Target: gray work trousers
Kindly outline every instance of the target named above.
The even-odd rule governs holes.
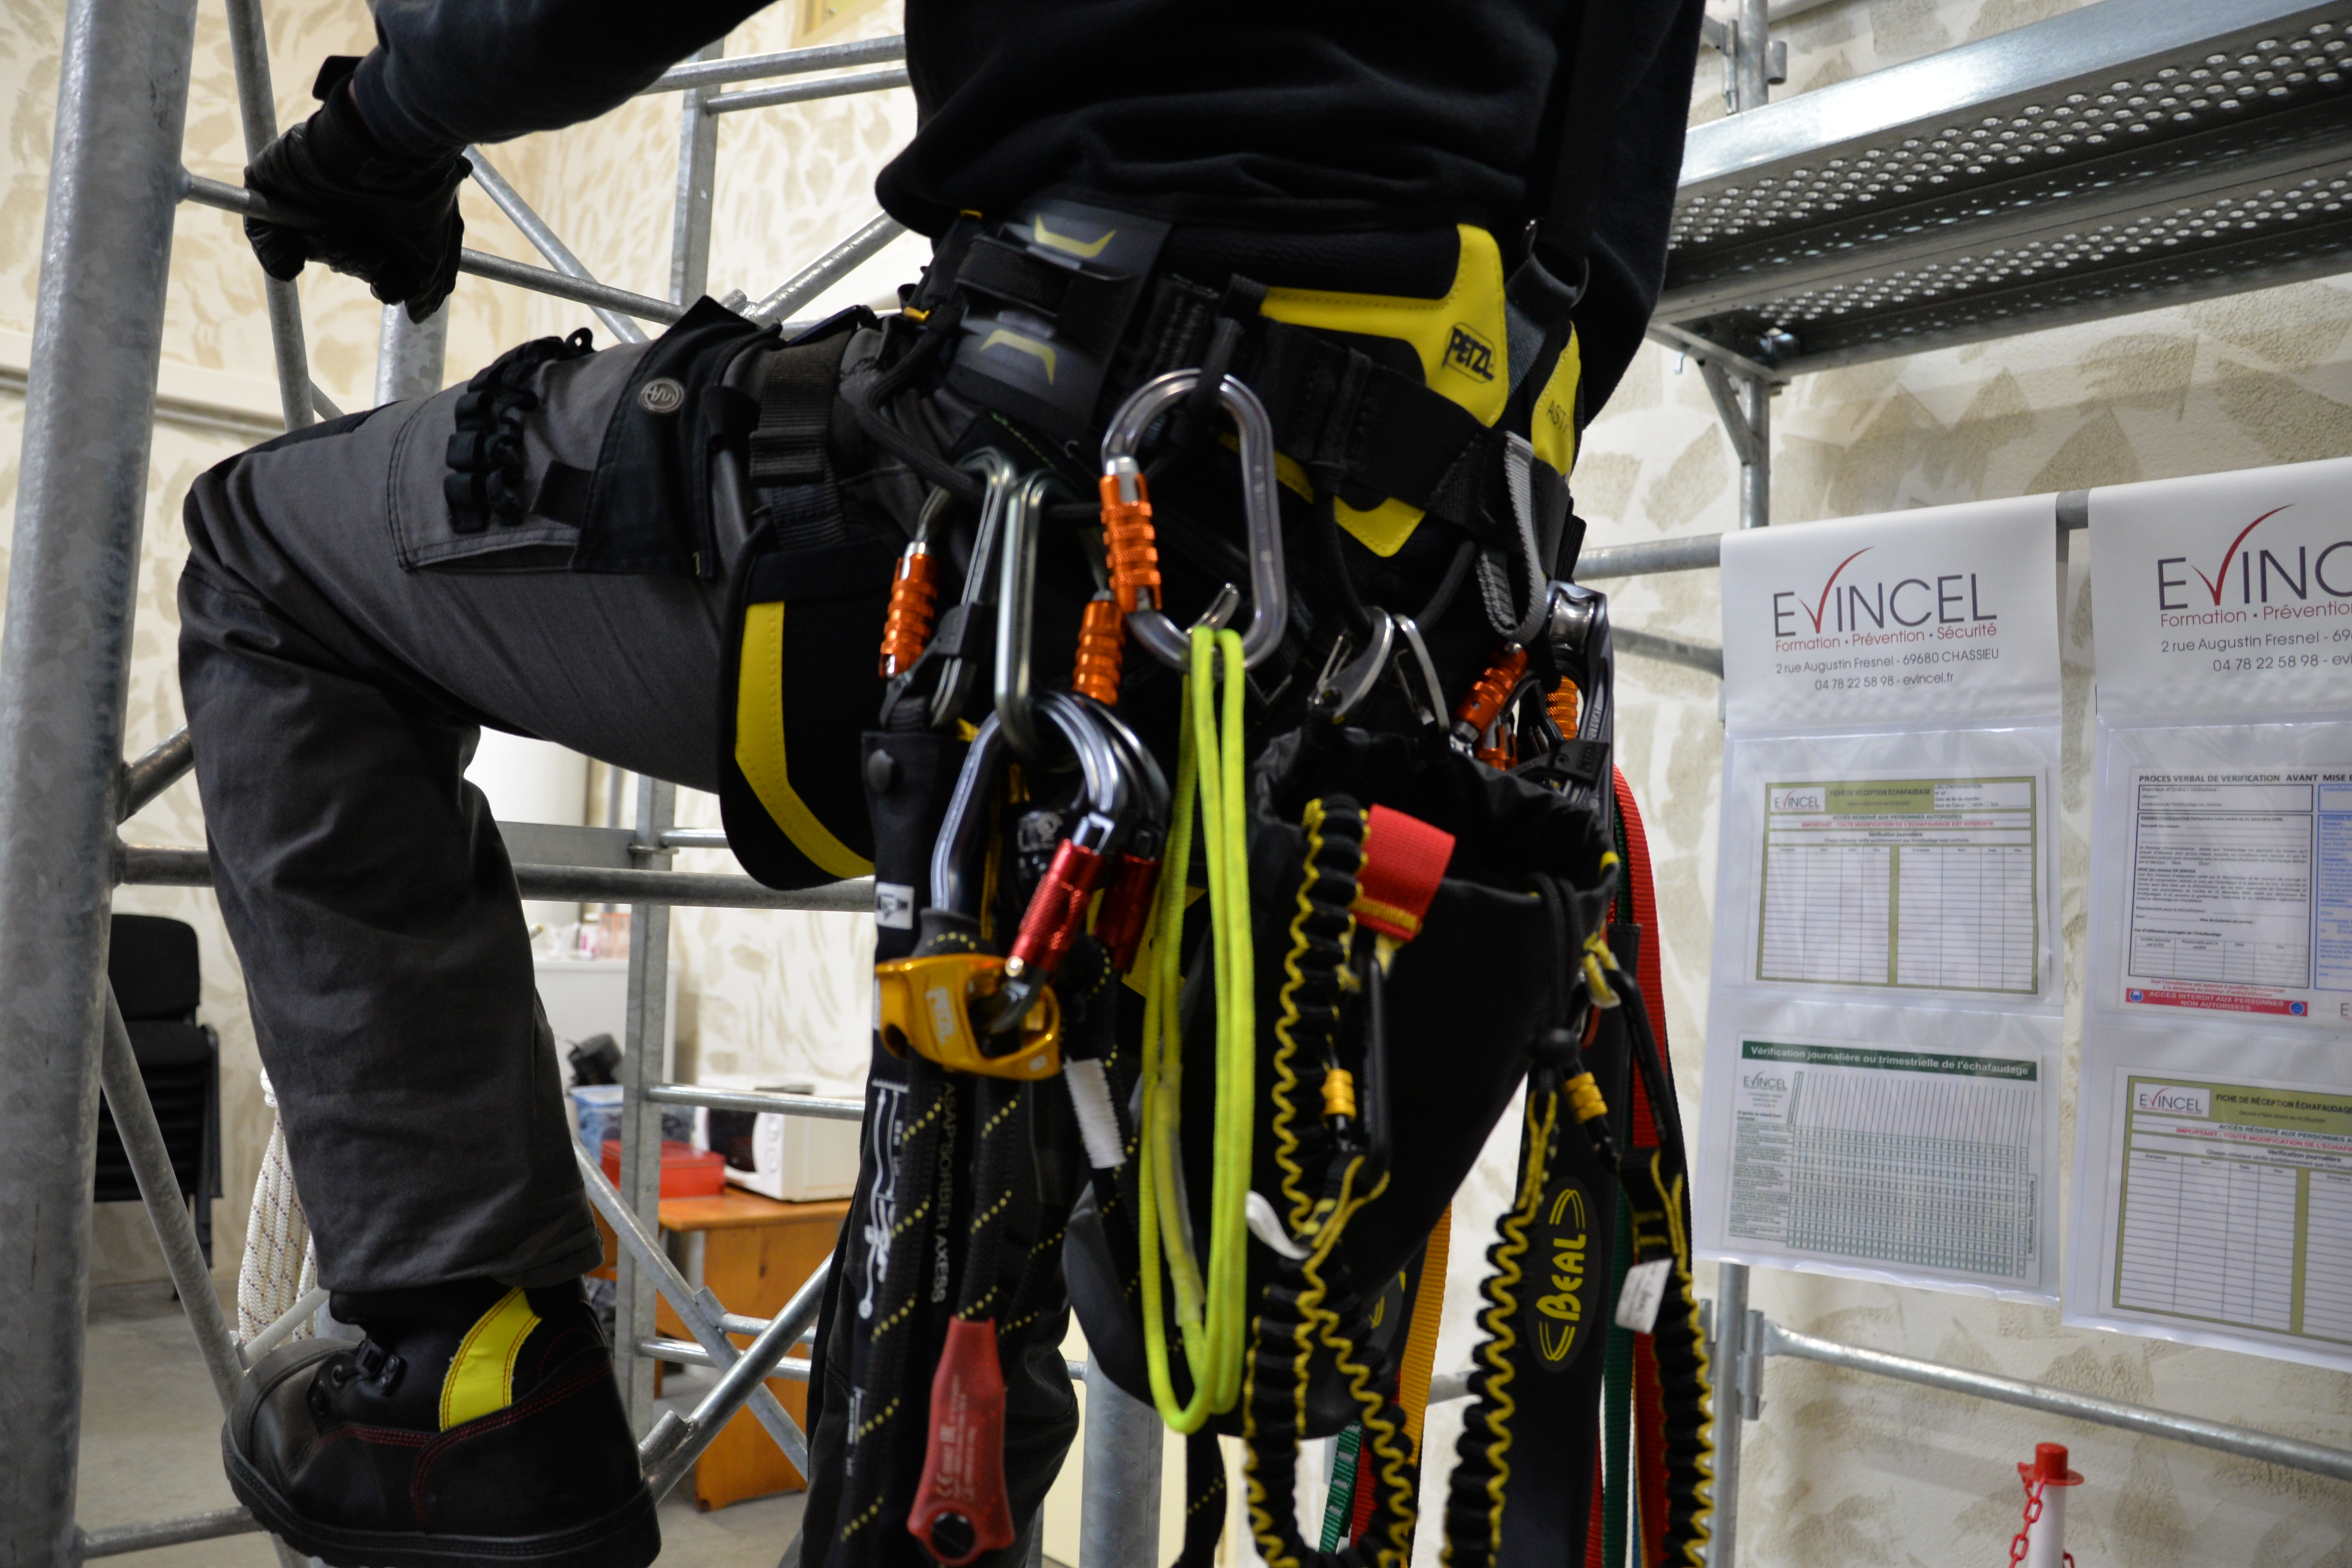
[[[715,729],[725,621],[724,583],[566,571],[575,531],[538,517],[470,534],[454,531],[442,487],[458,389],[291,434],[219,465],[195,482],[185,507],[191,554],[180,585],[182,679],[220,906],[245,973],[260,1052],[274,1082],[297,1181],[318,1242],[320,1282],[341,1290],[382,1290],[479,1275],[531,1287],[578,1276],[599,1262],[599,1244],[572,1157],[551,1032],[536,998],[531,955],[510,866],[482,794],[463,778],[483,724],[551,741],[618,766],[701,789],[716,789]],[[623,347],[541,369],[526,464],[533,481],[551,459],[593,470],[610,416],[643,347]]]

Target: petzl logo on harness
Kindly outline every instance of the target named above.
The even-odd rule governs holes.
[[[1466,325],[1457,323],[1452,329],[1444,357],[1444,363],[1481,383],[1491,382],[1495,379],[1494,349],[1487,340]]]
[[[1555,1369],[1566,1366],[1581,1342],[1587,1306],[1587,1266],[1591,1242],[1590,1204],[1582,1186],[1566,1179],[1544,1212],[1535,1236],[1530,1238],[1530,1286],[1536,1289],[1534,1334],[1542,1364]]]

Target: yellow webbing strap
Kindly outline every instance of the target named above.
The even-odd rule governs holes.
[[[522,1344],[541,1321],[530,1306],[524,1290],[513,1288],[478,1320],[468,1331],[453,1357],[441,1392],[439,1423],[444,1431],[505,1408],[512,1403],[513,1368]]]
[[[874,865],[841,842],[813,813],[790,784],[783,721],[782,654],[785,605],[780,601],[747,605],[738,676],[735,762],[745,780],[779,828],[807,859],[826,872],[844,879],[871,875]]]
[[[1442,1315],[1450,1239],[1451,1206],[1440,1216],[1429,1238],[1412,1310],[1401,1367],[1398,1401],[1405,1415],[1405,1434],[1409,1458],[1417,1466]]]

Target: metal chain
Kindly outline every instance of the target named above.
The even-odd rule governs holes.
[[[2031,1529],[2042,1514],[2044,1484],[2037,1479],[2026,1483],[2026,1498],[2023,1513],[2023,1524],[2010,1544],[2009,1568],[2017,1568],[2028,1551]]]
[[[2026,1483],[2027,1495],[2024,1507],[2022,1526],[2011,1543],[2009,1560],[2010,1568],[2017,1568],[2028,1551],[2032,1528],[2043,1512],[2045,1483],[2037,1479]],[[2066,1568],[2076,1568],[2071,1552],[2062,1553]]]

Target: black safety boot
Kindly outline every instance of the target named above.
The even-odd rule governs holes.
[[[645,1568],[659,1552],[658,1528],[615,1384],[609,1350],[577,1285],[526,1291],[478,1279],[417,1289],[334,1295],[333,1315],[367,1331],[363,1342],[306,1341],[270,1352],[248,1373],[223,1434],[224,1458],[234,1492],[265,1527],[299,1551],[341,1568],[441,1568],[492,1563],[523,1568]]]

